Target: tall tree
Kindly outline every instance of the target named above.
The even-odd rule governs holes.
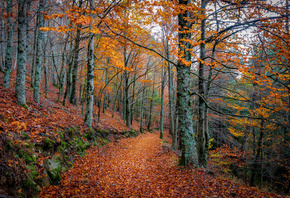
[[[25,105],[26,103],[26,98],[25,93],[26,95],[25,82],[26,63],[27,57],[27,14],[28,4],[30,0],[18,0],[18,37],[17,58],[17,72],[16,83],[15,92],[17,100],[20,105]]]
[[[205,90],[204,79],[204,70],[205,64],[204,66],[206,55],[206,46],[205,42],[206,36],[206,19],[205,15],[206,5],[208,2],[208,0],[201,0],[201,6],[200,13],[202,17],[201,24],[200,29],[201,27],[201,31],[200,58],[199,66],[198,81],[198,91],[199,95],[198,104],[198,114],[197,135],[197,146],[199,165],[202,166],[206,167],[207,161],[207,154],[205,148],[205,136],[206,136],[204,128],[205,126],[205,107],[204,94]]]
[[[80,46],[81,36],[81,23],[77,24],[77,27],[75,40],[73,52],[73,60],[72,71],[71,75],[72,75],[70,98],[70,103],[77,105],[77,99],[76,95],[77,87],[77,82],[78,78],[77,77],[78,73],[79,57]],[[77,3],[79,3],[78,7],[81,8],[83,3],[83,0],[81,0]]]
[[[189,51],[191,45],[188,41],[191,37],[190,28],[191,30],[191,22],[189,21],[190,13],[187,6],[191,4],[191,0],[179,0],[179,4],[181,11],[178,15],[178,42],[178,53],[179,57],[177,65],[177,103],[176,107],[178,118],[178,129],[180,136],[180,147],[182,154],[180,164],[185,165],[193,164],[198,166],[198,158],[196,148],[196,144],[192,124],[191,100],[190,87],[190,76],[191,54]]]
[[[13,39],[13,22],[12,11],[13,1],[11,0],[7,0],[7,15],[8,15],[7,19],[7,23],[8,27],[7,28],[7,44],[6,48],[5,65],[3,87],[9,88],[10,84],[10,79],[12,63],[12,57]]]
[[[87,78],[86,93],[87,91],[86,100],[86,110],[84,123],[85,122],[90,128],[92,124],[93,113],[93,109],[94,93],[94,38],[95,34],[92,32],[90,32],[89,35],[88,49],[87,56],[88,61],[87,64]],[[93,10],[94,10],[94,0],[90,0],[90,9]]]
[[[42,67],[43,63],[42,63],[43,45],[42,47],[44,33],[40,30],[38,30],[36,42],[36,58],[35,62],[36,64],[34,77],[33,96],[35,102],[39,103],[39,96],[40,84],[42,72]],[[37,15],[37,19],[38,27],[41,28],[44,26],[44,18],[43,13],[45,8],[45,4],[46,0],[39,0],[39,7]]]
[[[166,75],[167,77],[166,71],[163,66],[162,64],[161,73],[161,97],[160,102],[161,102],[160,119],[160,138],[163,139],[164,125],[164,91],[166,83]]]

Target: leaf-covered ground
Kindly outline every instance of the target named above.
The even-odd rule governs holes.
[[[115,142],[101,148],[93,147],[87,151],[88,155],[83,158],[78,158],[74,164],[74,168],[66,172],[62,177],[60,185],[44,187],[39,196],[42,197],[176,197],[267,197],[283,197],[274,194],[264,193],[255,188],[251,188],[234,183],[226,179],[219,178],[216,176],[209,174],[202,170],[191,169],[177,166],[178,157],[166,147],[166,143],[159,139],[159,133],[152,133],[140,134],[137,138],[121,139],[120,142]]]
[[[55,137],[57,141],[59,140],[56,131],[66,129],[73,127],[78,127],[81,133],[87,129],[84,124],[84,117],[81,113],[82,107],[85,111],[85,104],[83,108],[82,105],[75,106],[66,102],[66,106],[62,106],[62,98],[58,101],[57,89],[51,85],[50,86],[46,98],[43,93],[40,96],[40,104],[35,103],[33,99],[33,93],[29,83],[30,79],[27,76],[26,88],[27,86],[26,95],[26,100],[27,104],[25,107],[17,104],[14,88],[15,84],[14,84],[8,89],[2,87],[3,81],[3,73],[0,73],[0,152],[1,150],[1,135],[7,136],[16,144],[20,145],[25,144],[25,141],[20,137],[23,132],[31,139],[31,143],[39,143],[47,136]],[[92,125],[93,128],[119,132],[126,130],[130,130],[125,124],[119,113],[116,113],[113,119],[111,110],[106,110],[106,112],[101,114],[101,115],[99,124],[95,115]],[[132,128],[137,131],[139,128],[137,121],[133,121]],[[15,72],[12,72],[12,82],[15,82]],[[42,84],[42,90],[44,90],[43,83]]]
[[[0,194],[8,195],[18,197],[21,192],[26,191],[32,192],[34,190],[27,187],[23,190],[23,184],[25,180],[29,180],[36,186],[32,178],[27,177],[31,172],[32,165],[39,174],[35,179],[39,180],[43,177],[44,161],[54,155],[57,150],[57,145],[61,145],[61,138],[56,131],[66,131],[77,128],[78,133],[82,134],[89,130],[84,124],[84,117],[81,113],[82,105],[74,106],[66,102],[65,106],[62,105],[62,97],[58,101],[58,90],[51,83],[46,97],[44,91],[44,83],[42,82],[41,87],[40,104],[34,103],[32,89],[30,86],[30,77],[26,75],[26,101],[27,105],[23,106],[18,105],[15,95],[15,86],[16,76],[15,71],[12,71],[11,87],[8,89],[2,87],[4,74],[0,72]],[[100,123],[97,122],[97,117],[94,115],[93,128],[97,130],[104,130],[110,133],[118,134],[131,129],[126,126],[120,114],[117,111],[113,119],[111,110],[106,110],[106,112],[101,114]],[[47,137],[55,142],[53,148],[46,152],[41,152],[40,148],[42,148]],[[133,120],[132,128],[137,131],[139,127],[137,122]],[[36,156],[36,162],[28,162],[27,157]],[[66,155],[73,155],[71,152]],[[28,194],[27,197],[33,197]],[[96,115],[97,109],[94,112]]]
[[[66,106],[62,106],[62,96],[58,102],[58,89],[51,85],[45,98],[43,91],[40,97],[40,103],[38,104],[34,102],[32,89],[29,83],[31,78],[27,77],[26,86],[26,98],[27,106],[25,107],[18,105],[15,95],[15,85],[16,77],[15,71],[12,71],[11,87],[8,89],[2,87],[4,75],[0,71],[0,133],[4,132],[11,135],[15,132],[25,132],[30,136],[32,140],[36,142],[41,140],[43,136],[38,134],[46,133],[49,135],[54,136],[57,129],[62,129],[74,126],[79,127],[81,131],[85,131],[84,120],[84,115],[81,114],[81,110],[85,111],[85,104],[83,108],[82,105],[75,106],[66,102]],[[92,124],[94,128],[113,131],[119,131],[130,130],[125,124],[119,113],[115,113],[114,119],[112,116],[112,112],[108,109],[105,113],[101,113],[100,121],[98,124],[96,116],[95,116]],[[134,121],[132,125],[132,129],[139,130],[138,123]],[[41,90],[45,90],[43,82],[41,85]],[[96,114],[97,110],[95,109],[94,113]]]

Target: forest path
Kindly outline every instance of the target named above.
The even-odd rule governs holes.
[[[173,152],[167,152],[162,146],[162,141],[159,137],[159,133],[150,133],[142,134],[135,138],[122,139],[117,143],[112,143],[101,148],[93,147],[87,151],[88,155],[83,158],[79,158],[74,164],[73,168],[69,170],[62,176],[62,180],[58,186],[52,186],[44,187],[40,193],[40,197],[279,197],[273,194],[263,193],[256,189],[235,184],[225,179],[217,179],[213,176],[204,173],[204,171],[192,169],[188,169],[176,166],[178,158]]]

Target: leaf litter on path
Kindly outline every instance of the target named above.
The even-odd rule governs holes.
[[[176,197],[238,197],[283,197],[275,194],[261,192],[260,190],[233,183],[227,179],[220,178],[210,175],[199,169],[180,167],[178,165],[178,157],[172,152],[164,152],[164,147],[162,147],[162,141],[159,137],[159,133],[148,133],[142,134],[135,138],[122,139],[118,142],[111,143],[106,146],[101,148],[93,147],[87,150],[87,155],[83,158],[78,158],[74,164],[73,168],[69,170],[62,176],[62,180],[58,186],[49,186],[42,188],[39,197]]]

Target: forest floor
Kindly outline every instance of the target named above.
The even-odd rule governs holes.
[[[26,75],[26,105],[22,106],[18,105],[15,95],[15,87],[16,75],[14,69],[12,72],[10,88],[7,89],[2,87],[4,74],[0,72],[0,196],[7,195],[14,197],[33,197],[43,184],[42,180],[45,179],[44,168],[44,164],[55,155],[57,156],[61,154],[61,158],[66,157],[75,156],[80,143],[84,147],[92,144],[85,136],[90,129],[85,126],[82,111],[86,108],[80,104],[77,106],[71,105],[67,100],[65,106],[62,105],[63,96],[58,101],[58,89],[50,83],[47,94],[44,93],[45,88],[42,82],[41,87],[40,103],[38,105],[33,99],[33,90],[30,85],[30,77]],[[137,131],[139,128],[138,122],[134,120],[131,128],[126,127],[122,117],[117,111],[112,118],[112,111],[108,108],[105,113],[101,113],[100,121],[99,123],[94,115],[92,127],[96,135],[100,135],[100,131],[107,133],[108,137],[98,137],[94,143],[103,145],[112,140],[112,135],[122,137],[122,133],[134,130]],[[61,160],[62,163],[71,164],[66,160]],[[65,134],[65,140],[60,135]],[[66,142],[66,147],[61,146]],[[76,148],[70,150],[71,146]],[[64,154],[65,149],[69,151]],[[97,110],[93,109],[96,115]],[[47,147],[44,152],[44,147]],[[66,137],[70,135],[73,137]]]
[[[178,166],[178,156],[168,147],[169,135],[165,134],[167,141],[159,139],[159,132],[142,134],[135,138],[122,139],[117,142],[113,142],[101,148],[93,147],[87,150],[87,155],[83,158],[78,158],[75,162],[73,168],[69,170],[63,175],[60,184],[56,186],[49,186],[42,188],[39,197],[176,197],[238,197],[284,197],[278,195],[262,192],[256,188],[252,188],[237,184],[227,179],[221,178],[212,174],[208,174],[205,170],[201,169],[187,168]]]
[[[221,178],[218,174],[202,169],[187,168],[178,166],[178,156],[170,148],[170,137],[166,131],[164,140],[159,139],[159,132],[147,133],[135,137],[117,140],[112,139],[110,144],[92,147],[86,150],[87,155],[82,158],[72,153],[66,154],[75,156],[73,167],[63,173],[59,185],[50,185],[42,188],[39,197],[213,197],[284,197],[278,195],[262,192],[256,188],[251,188],[235,183],[228,179]],[[50,85],[48,93],[40,95],[40,104],[34,103],[32,95],[32,90],[29,85],[30,79],[28,75],[27,80],[27,106],[19,106],[16,100],[14,90],[15,83],[11,83],[11,88],[7,89],[0,86],[0,176],[0,193],[16,197],[21,194],[25,197],[32,197],[33,191],[38,189],[35,182],[42,183],[44,161],[59,153],[55,146],[45,152],[41,152],[40,148],[48,137],[58,145],[63,141],[57,131],[67,133],[77,128],[79,133],[85,133],[87,129],[83,123],[84,117],[81,113],[81,105],[76,107],[68,103],[64,106],[57,99],[57,90],[54,86]],[[94,128],[108,131],[113,133],[132,130],[126,127],[120,114],[116,113],[113,119],[111,110],[107,110],[101,117],[99,124],[95,119],[93,123]],[[35,180],[28,183],[25,191],[23,183],[31,180],[32,176]],[[135,120],[131,128],[138,130],[138,124]],[[15,82],[15,72],[13,72],[11,82]],[[3,81],[3,74],[0,72],[0,85]],[[80,141],[83,136],[77,137]],[[43,84],[41,90],[45,90]]]

